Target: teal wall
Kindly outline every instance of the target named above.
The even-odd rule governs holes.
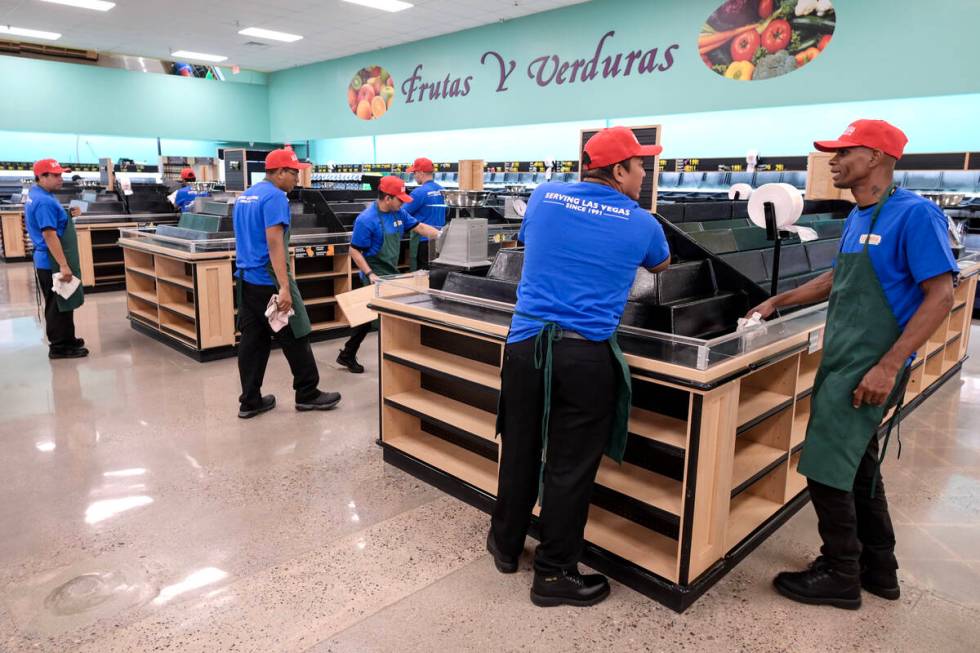
[[[127,137],[98,135],[0,131],[0,161],[31,161],[48,157],[55,158],[63,163],[96,163],[99,158],[107,157],[117,160],[122,157],[130,158],[138,162],[156,165],[159,159],[156,138]],[[218,142],[175,139],[161,139],[162,154],[172,156],[217,156]]]
[[[816,61],[791,75],[747,83],[724,79],[704,66],[695,47],[701,25],[721,0],[598,0],[588,3],[401,46],[273,73],[269,76],[271,135],[273,139],[349,137],[500,126],[703,112],[773,106],[805,105],[980,92],[980,79],[974,57],[968,55],[975,25],[980,24],[980,3],[975,0],[933,0],[929,2],[897,2],[893,0],[836,0],[837,27],[831,44]],[[679,45],[672,68],[663,72],[541,88],[527,76],[527,65],[537,56],[555,54],[565,59],[590,58],[601,36],[611,29],[616,33],[603,47],[604,54]],[[353,74],[362,67],[378,64],[390,71],[398,89],[420,63],[426,81],[473,75],[469,96],[408,104],[400,91],[390,111],[376,121],[360,121],[348,109],[345,90]],[[497,65],[480,65],[481,54],[492,49],[517,63],[507,92],[497,93]]]
[[[0,78],[3,82],[3,100],[0,104],[0,127],[20,131],[75,134],[91,133],[132,137],[136,136],[202,140],[230,140],[269,141],[268,86],[258,83],[222,83],[217,81],[156,74],[148,74],[118,69],[0,56]]]
[[[901,127],[909,137],[908,152],[980,151],[980,93],[926,98],[914,98],[698,113],[500,127],[316,140],[313,145],[313,158],[316,162],[355,163],[359,162],[388,163],[409,162],[422,155],[437,161],[452,161],[469,158],[499,161],[513,160],[578,159],[579,131],[609,125],[662,124],[663,130],[664,158],[738,156],[753,148],[765,155],[802,155],[812,150],[812,141],[819,138],[835,138],[854,118],[863,117],[885,119]]]
[[[980,2],[969,0],[896,3],[892,0],[835,0],[837,28],[831,44],[815,62],[788,76],[746,83],[723,79],[703,66],[695,46],[701,24],[721,0],[596,0],[587,3],[406,45],[269,74],[244,71],[229,83],[0,56],[0,77],[5,85],[0,113],[0,147],[0,160],[27,160],[52,155],[68,161],[120,156],[155,161],[157,136],[162,137],[164,154],[212,156],[219,142],[301,142],[312,138],[312,158],[318,162],[408,161],[422,154],[438,160],[577,158],[578,130],[608,124],[663,123],[666,156],[731,156],[755,147],[764,154],[801,154],[810,150],[814,136],[834,136],[856,116],[892,119],[910,134],[909,152],[980,150],[980,75],[969,53],[973,26],[980,23]],[[541,88],[526,75],[530,60],[552,52],[566,59],[591,58],[600,37],[611,29],[617,33],[604,44],[603,54],[679,45],[672,68],[654,74]],[[365,65],[384,65],[400,86],[421,63],[426,81],[473,75],[469,96],[408,104],[400,93],[389,113],[375,121],[359,121],[346,106],[346,87],[353,73]],[[490,49],[518,62],[506,92],[497,93],[497,64],[480,65],[480,56]]]

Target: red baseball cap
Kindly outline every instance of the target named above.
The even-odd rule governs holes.
[[[586,170],[600,168],[615,164],[634,157],[653,156],[660,154],[663,148],[658,145],[652,145],[644,146],[640,144],[632,130],[627,127],[619,126],[603,129],[589,139],[584,148],[585,153],[590,161],[583,164]]]
[[[412,166],[408,168],[407,172],[434,172],[434,164],[429,158],[421,157],[415,160]]]
[[[861,146],[879,150],[897,159],[901,158],[908,140],[907,136],[898,128],[883,120],[860,119],[851,123],[837,140],[829,141],[814,141],[814,147],[819,151],[830,152],[849,147]]]
[[[265,160],[265,170],[271,170],[285,168],[300,170],[310,168],[312,164],[301,162],[295,153],[291,148],[272,150],[267,156]]]
[[[186,167],[181,170],[180,175],[181,180],[187,180],[196,179],[196,175],[193,169],[189,167]]]
[[[406,203],[412,202],[412,197],[405,192],[405,183],[401,178],[390,175],[382,178],[379,183],[379,191],[395,197]]]
[[[34,163],[33,168],[33,172],[36,177],[40,177],[44,174],[61,174],[71,171],[65,169],[54,159],[42,159]]]

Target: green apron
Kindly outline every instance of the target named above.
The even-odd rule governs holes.
[[[868,250],[870,238],[881,210],[895,189],[893,185],[882,196],[873,214],[863,250],[855,253],[838,253],[825,328],[822,362],[816,376],[811,402],[811,413],[798,471],[809,479],[846,492],[852,491],[857,468],[888,407],[893,405],[903,371],[899,373],[887,402],[881,406],[863,405],[856,409],[853,405],[853,393],[865,375],[891,348],[902,333],[874,270]],[[889,426],[881,455],[883,460],[891,430]]]
[[[400,253],[401,234],[397,231],[389,233],[385,231],[384,223],[379,211],[378,217],[383,237],[383,242],[381,247],[375,255],[365,257],[373,273],[379,276],[392,275],[398,274],[398,260]],[[417,247],[411,258],[413,265],[416,259]],[[416,236],[413,230],[411,237]]]
[[[64,232],[60,238],[61,245],[67,262],[74,276],[81,280],[80,261],[79,256],[77,235],[73,220],[70,215]],[[55,293],[58,308],[60,312],[70,312],[80,307],[84,302],[84,294],[81,282],[74,293],[66,299]],[[58,272],[53,270],[53,276],[58,277]]]
[[[297,285],[289,266],[289,251],[290,229],[285,226],[283,238],[286,262],[288,284],[293,307],[294,315],[289,318],[288,324],[295,338],[299,339],[309,335],[312,331],[311,323]],[[238,305],[242,306],[242,277],[236,277],[236,290]],[[278,294],[279,290],[275,273],[270,260],[266,265],[266,270],[272,279]]]
[[[552,345],[563,338],[563,328],[555,322],[546,322],[528,314],[514,312],[517,316],[538,322],[544,325],[535,337],[534,348],[534,362],[536,370],[543,370],[544,377],[543,392],[543,407],[541,428],[542,450],[541,466],[539,473],[539,501],[543,499],[543,481],[549,438],[553,367]],[[627,444],[632,394],[630,372],[614,332],[612,337],[606,341],[616,361],[617,372],[619,373],[613,426],[605,451],[605,455],[622,464]],[[499,434],[503,431],[505,407],[502,394],[498,400],[495,433]]]

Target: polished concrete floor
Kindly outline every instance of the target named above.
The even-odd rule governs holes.
[[[775,595],[769,582],[777,570],[804,566],[818,548],[813,511],[807,507],[681,616],[616,583],[610,600],[592,609],[535,609],[527,599],[531,576],[526,556],[519,574],[499,576],[483,549],[487,517],[382,462],[377,437],[376,341],[372,335],[361,354],[368,373],[356,377],[333,367],[337,342],[315,344],[324,389],[343,391],[343,405],[331,414],[294,412],[288,370],[280,353],[273,351],[265,387],[281,401],[276,411],[250,421],[236,419],[237,373],[234,359],[200,364],[130,329],[122,293],[91,295],[77,315],[78,330],[93,352],[87,360],[48,361],[37,317],[28,263],[0,266],[0,651],[115,652],[154,651],[611,651],[976,651],[980,640],[980,364],[976,359],[903,423],[903,458],[884,467],[898,535],[903,597],[895,604],[868,595],[860,612],[797,606]],[[980,353],[980,326],[973,326],[973,355]]]

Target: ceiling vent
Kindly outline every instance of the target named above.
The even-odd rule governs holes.
[[[268,47],[268,44],[254,41],[248,41],[243,44],[245,47],[249,47],[254,48],[259,47],[261,48]]]

